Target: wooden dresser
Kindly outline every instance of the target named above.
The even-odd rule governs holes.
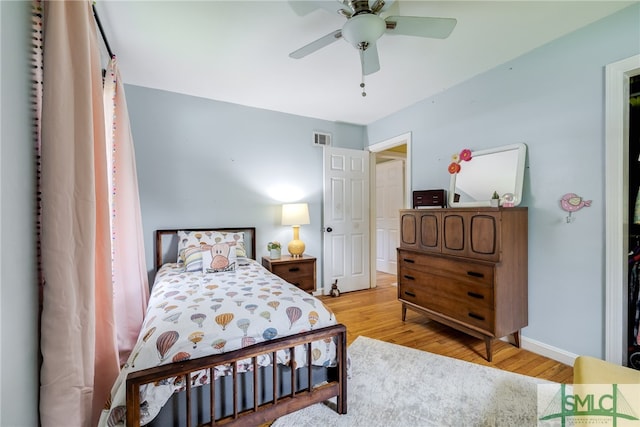
[[[401,243],[397,251],[398,259],[398,297],[402,304],[402,319],[405,320],[407,308],[415,310],[434,320],[474,336],[485,340],[488,361],[492,361],[492,343],[494,339],[513,334],[516,346],[520,347],[520,329],[528,325],[528,208],[447,208],[439,209],[400,210]]]

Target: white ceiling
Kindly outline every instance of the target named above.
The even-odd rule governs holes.
[[[361,97],[359,53],[345,41],[340,40],[302,59],[290,59],[288,53],[343,26],[345,18],[321,9],[304,16],[296,15],[287,1],[133,1],[99,0],[96,6],[110,45],[117,57],[123,79],[126,83],[321,119],[359,124],[368,124],[435,94],[625,7],[634,2],[602,1],[432,1],[397,0],[393,14],[457,18],[458,23],[450,37],[443,40],[384,34],[378,42],[381,71],[365,77],[367,96]]]

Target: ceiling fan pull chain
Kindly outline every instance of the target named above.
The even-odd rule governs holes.
[[[362,94],[361,92],[362,97],[366,97],[367,95],[365,89],[365,83],[364,78],[365,80],[364,67],[364,60],[363,51],[362,49],[360,53],[361,67],[361,76],[362,80],[361,81],[360,86],[362,89]]]

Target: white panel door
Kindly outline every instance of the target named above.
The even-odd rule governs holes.
[[[397,260],[396,249],[399,245],[399,211],[404,205],[404,162],[399,159],[376,164],[376,270],[391,274],[397,274]]]
[[[343,292],[370,288],[370,264],[369,173],[369,152],[331,147],[324,147],[324,204],[323,208],[324,240],[323,260],[324,270],[324,293],[328,294],[334,281],[338,279],[338,288]]]

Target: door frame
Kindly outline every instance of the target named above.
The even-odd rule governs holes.
[[[377,248],[377,243],[375,230],[376,208],[376,197],[375,193],[376,185],[375,167],[376,159],[376,153],[395,147],[406,144],[407,148],[405,167],[405,193],[404,202],[405,208],[409,208],[412,200],[411,165],[411,150],[412,133],[408,132],[397,136],[368,146],[370,154],[370,165],[369,169],[370,173],[370,195],[369,199],[370,205],[370,248]],[[376,287],[376,251],[372,249],[370,252],[370,266],[371,288]]]
[[[605,66],[605,151],[606,155],[605,172],[606,185],[605,190],[605,265],[605,360],[622,365],[626,365],[626,336],[623,332],[626,318],[626,311],[619,308],[627,306],[627,297],[623,286],[628,282],[627,255],[629,220],[627,213],[629,204],[628,193],[629,94],[630,77],[640,74],[640,54]]]

